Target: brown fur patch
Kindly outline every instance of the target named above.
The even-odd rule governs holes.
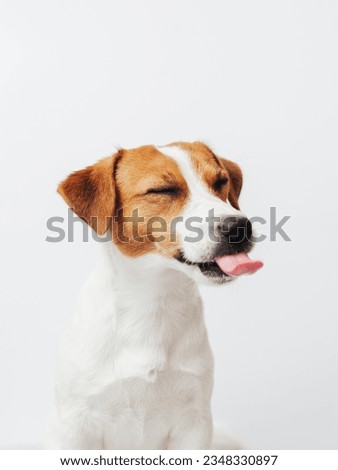
[[[114,211],[115,203],[115,187],[113,175],[116,162],[121,155],[121,151],[114,155],[103,159],[95,164],[75,172],[70,175],[62,182],[58,185],[58,191],[72,210],[82,219],[96,231],[99,235],[103,235],[111,226],[111,219]]]
[[[230,202],[233,207],[239,210],[240,209],[238,200],[241,192],[243,181],[242,171],[239,166],[235,163],[229,160],[223,158],[219,158],[220,162],[227,171],[230,178],[230,184],[228,196]]]
[[[182,213],[188,194],[188,188],[176,162],[171,158],[162,154],[154,146],[144,146],[136,149],[124,151],[123,157],[118,164],[116,174],[117,202],[116,215],[113,226],[113,240],[122,252],[129,256],[139,256],[147,253],[158,252],[165,256],[172,257],[178,253],[179,241],[174,238],[171,229],[171,221]],[[172,187],[178,189],[177,194],[149,193],[149,189]],[[134,211],[142,219],[138,223],[132,222]]]
[[[242,188],[242,172],[237,164],[229,160],[216,156],[208,146],[202,142],[184,143],[186,142],[178,142],[170,145],[177,145],[188,152],[196,169],[211,191],[218,197],[225,201],[229,200],[231,204],[234,208],[239,209],[238,199]],[[228,183],[222,185],[218,190],[217,182],[221,181],[228,179]]]

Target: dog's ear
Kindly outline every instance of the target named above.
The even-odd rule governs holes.
[[[110,228],[113,215],[115,208],[115,201],[116,197],[115,190],[114,171],[120,152],[114,155],[103,159],[93,165],[77,171],[71,174],[62,182],[58,186],[58,192],[74,212],[89,225],[101,236]]]
[[[239,205],[238,201],[242,187],[243,179],[242,172],[239,166],[235,163],[229,160],[223,158],[219,158],[222,165],[227,171],[229,175],[229,181],[230,185],[229,194],[229,200],[231,204],[234,208],[239,209]]]

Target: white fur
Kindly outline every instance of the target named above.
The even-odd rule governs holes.
[[[102,253],[97,267],[82,289],[75,312],[60,345],[56,389],[56,407],[51,416],[45,446],[56,449],[191,449],[226,448],[233,445],[222,432],[214,436],[210,404],[213,381],[213,359],[204,322],[201,299],[194,279],[198,269],[155,254],[134,258],[124,256],[112,242],[100,243]],[[205,217],[212,206],[218,214],[239,214],[235,209],[212,196],[192,169],[187,154],[178,148],[168,147],[159,150],[176,159],[189,186],[191,195],[183,217],[194,215]],[[208,245],[204,240],[191,247],[187,243],[183,247],[192,259],[197,259],[206,253]],[[182,240],[186,233],[183,227],[180,233]]]

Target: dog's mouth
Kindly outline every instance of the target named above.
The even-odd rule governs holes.
[[[215,278],[230,278],[234,278],[246,274],[253,274],[263,266],[262,262],[258,260],[252,260],[246,252],[242,252],[234,254],[230,254],[217,257],[214,260],[205,262],[193,262],[187,259],[181,251],[175,258],[180,262],[189,265],[198,267],[204,276]]]

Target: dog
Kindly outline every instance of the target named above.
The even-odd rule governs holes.
[[[233,446],[226,435],[215,431],[210,406],[213,383],[213,358],[204,321],[202,304],[197,284],[201,282],[220,285],[233,281],[243,274],[252,274],[262,266],[262,262],[253,260],[247,256],[253,245],[252,225],[240,209],[238,201],[242,185],[242,172],[236,163],[218,156],[205,144],[178,142],[160,147],[150,145],[128,150],[123,149],[91,166],[73,173],[59,185],[58,191],[72,210],[90,226],[100,242],[101,256],[96,268],[82,289],[74,315],[60,345],[56,386],[56,405],[51,417],[45,447],[52,449],[227,449]]]

